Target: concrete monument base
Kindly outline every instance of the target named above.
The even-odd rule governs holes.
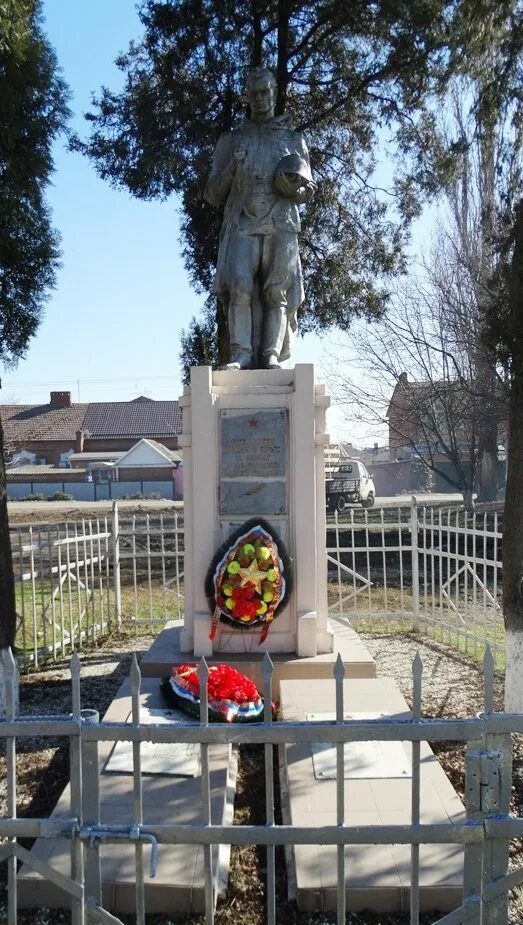
[[[183,432],[179,441],[184,453],[185,580],[185,619],[180,641],[181,651],[189,656],[207,656],[252,652],[289,653],[305,658],[333,652],[333,636],[327,624],[327,577],[325,496],[324,476],[325,412],[330,403],[323,386],[314,382],[313,365],[301,364],[292,369],[213,371],[208,366],[191,369],[191,383],[180,400],[183,411]],[[204,578],[217,550],[231,533],[247,520],[259,517],[267,521],[284,542],[294,571],[294,589],[282,613],[275,619],[263,644],[259,647],[260,625],[239,631],[220,623],[215,639],[211,642],[209,605],[204,592]]]
[[[280,680],[285,679],[332,679],[336,659],[339,653],[344,663],[346,676],[352,678],[375,678],[376,668],[374,660],[354,630],[334,624],[333,651],[315,656],[292,656],[282,653],[272,653],[271,658],[274,664],[273,687],[273,696],[279,699],[280,691]],[[142,676],[160,678],[170,674],[172,666],[187,660],[187,655],[181,651],[180,644],[183,628],[173,623],[166,626],[143,657],[140,665]],[[262,690],[261,662],[264,654],[253,649],[247,652],[230,654],[226,652],[213,654],[208,660],[209,664],[216,664],[224,660],[231,666],[247,675]]]

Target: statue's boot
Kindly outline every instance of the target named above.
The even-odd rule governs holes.
[[[252,354],[243,353],[233,354],[231,360],[227,363],[222,365],[219,369],[226,370],[252,369]]]
[[[264,316],[262,340],[261,365],[263,369],[273,369],[282,368],[279,359],[283,346],[287,326],[286,305],[285,296],[274,289],[268,291]]]

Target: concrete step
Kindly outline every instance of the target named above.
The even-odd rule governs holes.
[[[374,660],[356,632],[348,626],[333,621],[332,627],[334,647],[333,652],[312,657],[299,657],[287,654],[270,653],[275,667],[273,679],[273,691],[275,698],[279,698],[280,680],[285,679],[332,679],[334,666],[339,653],[342,657],[347,677],[356,678],[375,678],[376,668]],[[184,662],[194,662],[194,658],[180,650],[181,624],[170,623],[158,636],[140,663],[141,672],[143,677],[162,677],[170,674],[172,666]],[[254,681],[261,690],[262,683],[261,668],[264,652],[258,652],[253,647],[252,651],[241,653],[220,652],[207,659],[209,665],[225,662],[232,667],[244,673]]]

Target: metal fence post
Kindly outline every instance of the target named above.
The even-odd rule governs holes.
[[[468,822],[480,824],[483,817],[481,803],[481,766],[482,740],[474,742],[470,740],[467,744],[465,758],[465,783],[464,800]],[[468,920],[473,925],[480,925],[481,917],[481,886],[482,856],[483,848],[481,844],[466,844],[464,848],[464,864],[463,897],[464,907],[475,910],[474,915]]]
[[[118,503],[114,500],[112,511],[112,525],[113,547],[113,575],[115,599],[115,614],[117,629],[121,629],[122,614],[121,597],[120,551],[120,542],[119,519]]]
[[[83,825],[82,780],[81,715],[81,694],[80,690],[81,672],[80,661],[77,652],[73,651],[70,664],[72,700],[72,717],[79,723],[79,734],[71,736],[69,741],[70,749],[70,800],[71,812],[78,820],[78,828],[71,843],[71,877],[79,883],[83,890],[85,886],[84,871],[84,846],[78,834]],[[86,918],[83,894],[81,898],[71,898],[71,925],[85,925]]]
[[[11,648],[3,650],[4,677],[5,681],[5,720],[14,721],[18,708],[18,676],[16,663]],[[16,750],[16,739],[13,735],[6,738],[6,779],[7,813],[11,818],[15,818],[17,814]],[[17,876],[17,864],[16,857],[12,854],[8,859],[7,865],[8,871],[8,919],[9,925],[17,922],[17,895],[18,891]],[[11,841],[16,844],[16,836]]]
[[[98,740],[82,741],[81,751],[82,769],[82,796],[83,818],[84,827],[98,826],[100,821],[99,770],[98,747]],[[89,839],[85,849],[85,899],[93,901],[99,906],[102,902],[102,892],[101,869],[98,838]],[[90,725],[99,723],[99,715],[96,710],[88,709],[81,709],[81,725]]]
[[[509,867],[509,840],[507,834],[489,835],[489,823],[491,818],[507,817],[510,809],[512,774],[512,739],[510,734],[502,733],[486,733],[483,738],[484,743],[481,758],[481,808],[486,837],[483,843],[482,866],[482,925],[505,925],[508,921],[508,896],[507,889],[500,889],[496,881],[503,880],[507,875]],[[490,646],[487,645],[483,661],[484,675],[484,720],[495,715],[495,698],[494,694],[495,666]]]
[[[507,816],[509,812],[512,774],[512,746],[511,735],[497,735],[485,736],[486,747],[482,757],[482,808],[485,818],[487,833],[489,816]],[[509,839],[507,835],[496,837],[486,837],[483,848],[483,906],[482,925],[505,925],[508,921],[508,895],[506,890],[500,893],[495,888],[493,898],[489,898],[489,884],[495,886],[496,880],[506,877],[509,867]]]
[[[17,715],[19,710],[19,682],[18,667],[15,661],[11,648],[0,649],[0,720],[5,720],[7,715],[8,704],[11,704],[11,708],[13,712],[13,716]]]
[[[412,630],[419,633],[420,625],[419,602],[419,565],[418,542],[418,513],[416,496],[412,495],[411,500],[410,529],[411,533],[411,554],[412,576]]]

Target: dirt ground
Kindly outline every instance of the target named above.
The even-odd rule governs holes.
[[[100,518],[110,515],[112,510],[112,502],[99,501],[101,502],[76,502],[73,507],[69,502],[9,502],[8,509],[10,526],[57,523],[79,521],[83,518]],[[163,511],[183,510],[183,506],[180,502],[158,501],[118,501],[121,516],[130,517],[134,514],[156,514]]]
[[[376,660],[379,674],[394,677],[407,701],[411,701],[411,662],[418,650],[423,660],[423,710],[425,715],[435,717],[473,716],[482,710],[482,671],[477,665],[445,647],[406,635],[365,634],[363,638]],[[51,811],[68,779],[68,753],[67,742],[34,739],[17,742],[17,768],[19,815],[24,816],[45,816]],[[151,644],[152,636],[110,638],[94,652],[82,655],[82,701],[104,713],[129,671],[133,652],[140,656]],[[217,908],[216,925],[264,925],[264,881],[265,861],[263,849],[248,847],[233,847],[228,899]],[[71,708],[68,664],[60,663],[47,670],[22,678],[20,688],[20,714],[67,713]],[[265,808],[263,791],[258,784],[263,778],[263,750],[257,747],[243,746],[240,753],[240,771],[235,804],[235,824],[263,824]],[[336,920],[324,914],[312,916],[298,915],[293,904],[286,900],[285,864],[282,851],[277,848],[277,921],[289,925],[326,925]],[[459,794],[463,796],[463,747],[440,742],[435,748],[441,763]],[[523,815],[523,749],[520,741],[515,743],[513,789],[513,813]],[[407,925],[409,915],[351,914],[346,919],[353,925]],[[68,914],[56,911],[20,914],[21,925],[51,925],[68,921]],[[520,890],[511,898],[510,925],[523,925],[523,898]],[[0,814],[6,812],[5,763],[3,752],[0,758]],[[0,922],[4,921],[6,894],[4,865],[0,866]],[[519,841],[512,844],[511,867],[523,866],[523,847]],[[147,919],[153,925],[171,925],[168,916],[152,916]],[[502,707],[503,685],[499,677],[495,693],[498,708]],[[420,918],[423,925],[433,922],[435,917],[429,914]],[[194,918],[186,921],[198,925],[204,920]]]

